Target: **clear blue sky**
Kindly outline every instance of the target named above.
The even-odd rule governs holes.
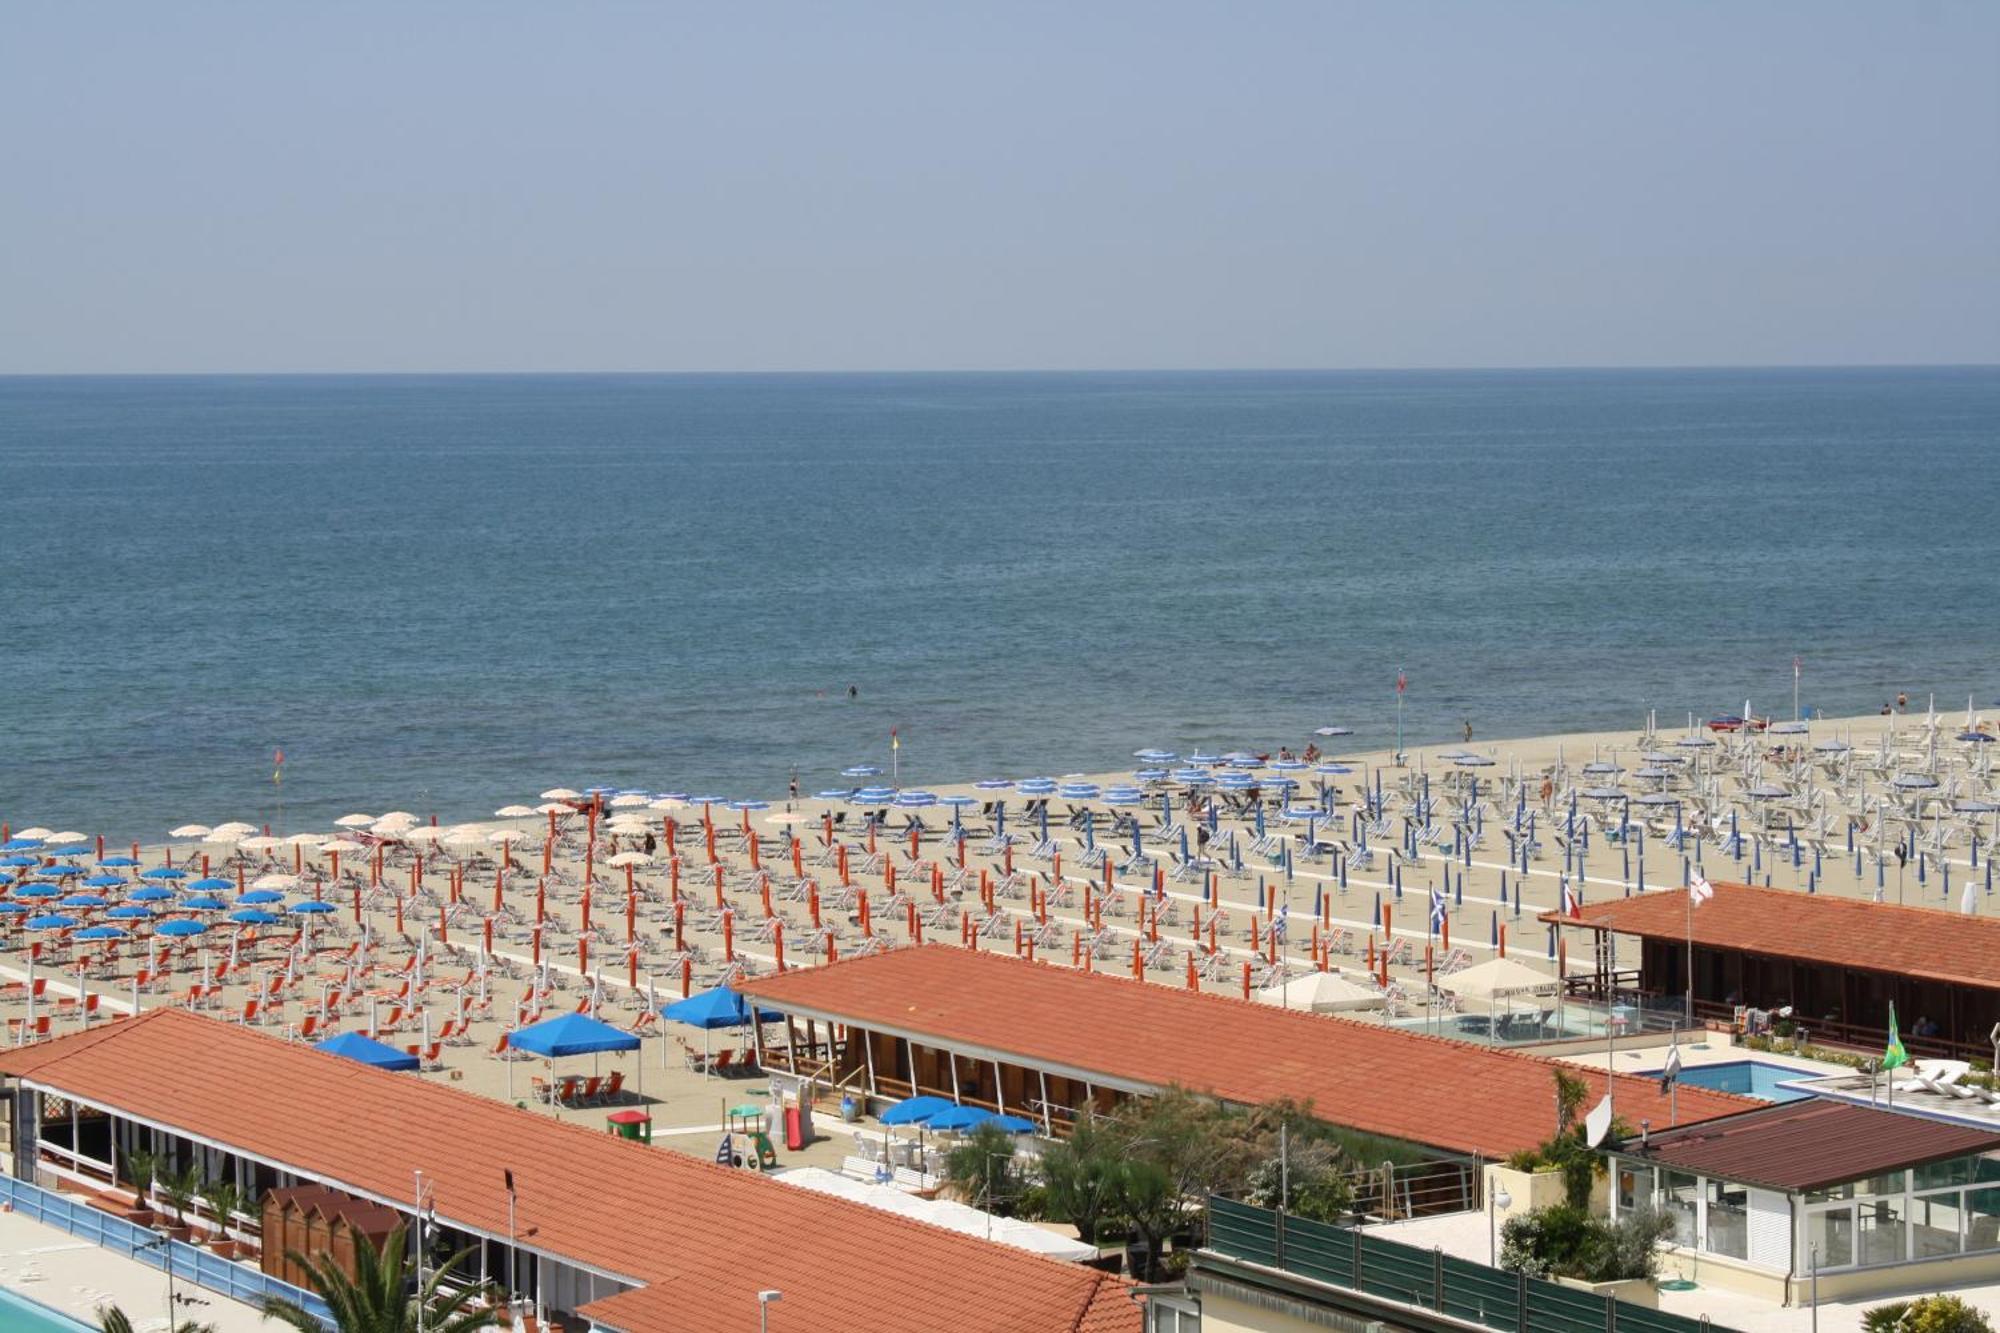
[[[2000,362],[2000,5],[1986,0],[1754,3],[936,3],[234,3],[11,3],[0,26],[0,371],[720,369],[1463,366]]]

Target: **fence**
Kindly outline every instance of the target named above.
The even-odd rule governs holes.
[[[1281,1270],[1314,1281],[1436,1311],[1447,1316],[1512,1333],[1717,1333],[1711,1322],[1679,1316],[1375,1236],[1354,1228],[1320,1223],[1216,1197],[1210,1203],[1208,1248],[1222,1255]]]
[[[329,1308],[317,1295],[197,1247],[168,1239],[153,1231],[22,1180],[0,1174],[0,1201],[16,1212],[165,1272],[170,1264],[173,1278],[258,1307],[273,1296],[297,1304],[331,1327],[333,1320]]]

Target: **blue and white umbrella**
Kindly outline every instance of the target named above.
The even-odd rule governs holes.
[[[853,793],[852,789],[828,789],[815,793],[815,799],[824,800],[847,800]]]
[[[191,891],[202,892],[217,892],[228,891],[234,887],[234,881],[220,877],[204,877],[184,886]]]
[[[1075,801],[1092,800],[1101,795],[1101,789],[1098,785],[1089,783],[1066,783],[1061,786],[1058,793],[1063,799]]]
[[[924,791],[904,791],[896,796],[893,803],[897,808],[927,808],[938,804],[935,794]]]
[[[1142,783],[1149,783],[1165,780],[1169,775],[1167,770],[1163,768],[1145,768],[1133,771],[1132,778],[1136,781]]]
[[[13,896],[17,899],[52,899],[61,897],[63,893],[61,886],[53,883],[29,883],[16,887],[13,891]]]
[[[870,764],[857,764],[841,770],[840,776],[854,778],[865,778],[881,776],[883,769],[879,766]]]
[[[977,790],[998,791],[1011,789],[1014,785],[1013,780],[1007,779],[991,778],[977,781],[973,784]]]
[[[1305,762],[1295,759],[1278,759],[1271,762],[1266,766],[1272,770],[1282,772],[1291,771],[1302,771],[1310,767]]]
[[[1141,790],[1131,787],[1112,787],[1106,789],[1102,798],[1106,804],[1117,806],[1136,806],[1144,803],[1145,795]]]
[[[1017,790],[1023,794],[1032,796],[1053,795],[1059,786],[1054,779],[1042,777],[1021,780],[1017,785]]]
[[[1176,753],[1169,750],[1154,748],[1148,748],[1135,751],[1132,757],[1150,764],[1165,764],[1173,762],[1177,757]]]
[[[728,803],[730,809],[738,811],[758,811],[770,808],[769,803],[761,800],[735,800]]]

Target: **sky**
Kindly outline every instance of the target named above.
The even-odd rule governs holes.
[[[1996,363],[2000,350],[2000,8],[1987,0],[1609,3],[1072,2],[680,4],[487,0],[322,4],[8,0],[0,25],[0,373],[110,372],[1034,369]]]

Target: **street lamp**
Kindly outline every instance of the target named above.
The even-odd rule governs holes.
[[[1489,1223],[1489,1266],[1497,1266],[1497,1211],[1506,1211],[1511,1208],[1513,1200],[1509,1192],[1502,1186],[1489,1193],[1488,1207]]]
[[[172,1244],[170,1237],[163,1235],[136,1248],[134,1254],[158,1248],[162,1251],[163,1266],[167,1277],[168,1299],[168,1328],[170,1333],[177,1327],[177,1300],[175,1295]]]
[[[759,1304],[760,1333],[768,1333],[768,1308],[770,1304],[782,1300],[782,1292],[774,1289],[760,1290],[757,1294],[757,1300]]]

